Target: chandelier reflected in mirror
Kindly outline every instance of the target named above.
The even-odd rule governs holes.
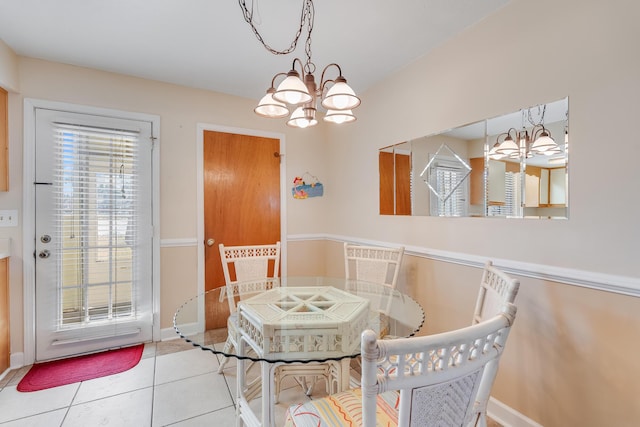
[[[305,45],[306,63],[297,58],[293,59],[291,71],[284,73],[278,73],[271,79],[271,84],[255,109],[255,113],[261,116],[271,118],[281,118],[289,116],[287,125],[299,128],[304,128],[316,125],[318,121],[316,117],[318,100],[321,99],[321,104],[326,110],[324,121],[340,124],[352,122],[356,120],[352,110],[360,105],[360,100],[342,75],[342,69],[338,64],[332,63],[326,66],[322,71],[319,85],[316,84],[315,73],[316,67],[311,58],[311,37],[313,28],[315,11],[312,0],[303,0],[303,7],[299,29],[289,48],[281,51],[275,50],[265,43],[254,24],[253,17],[253,9],[248,9],[245,0],[239,0],[240,7],[243,11],[245,21],[249,23],[258,39],[269,52],[276,55],[284,55],[292,52],[296,48],[298,40],[306,24],[307,30],[307,36]],[[332,79],[328,78],[329,72],[336,70],[338,76]],[[276,80],[283,79],[276,88]]]
[[[539,119],[537,122],[532,116],[532,109],[522,110],[522,131],[512,128],[497,136],[496,141],[489,152],[489,158],[496,160],[504,158],[518,159],[519,158],[530,158],[535,155],[541,155],[550,156],[562,153],[562,150],[551,135],[551,133],[544,125],[544,117],[546,110],[546,104],[538,113]],[[526,119],[532,127],[530,130],[526,129],[525,124],[525,113]],[[565,144],[566,142],[566,132],[565,130]],[[539,111],[542,106],[538,106]]]

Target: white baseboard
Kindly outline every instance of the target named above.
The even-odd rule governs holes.
[[[18,353],[12,353],[10,356],[10,366],[4,372],[0,373],[0,380],[2,380],[10,371],[18,369],[24,366],[24,353],[20,352],[16,352]]]
[[[17,353],[12,353],[10,356],[10,369],[18,369],[24,366],[25,364],[24,353],[22,352],[15,352]]]
[[[487,406],[487,415],[500,424],[505,427],[543,427],[542,425],[529,418],[494,398],[491,396]]]

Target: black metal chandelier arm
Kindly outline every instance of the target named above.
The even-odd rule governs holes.
[[[293,40],[288,48],[281,50],[274,49],[266,43],[253,22],[253,10],[250,11],[247,7],[245,0],[238,0],[240,8],[242,9],[244,19],[251,27],[254,33],[257,38],[265,48],[266,50],[275,55],[285,55],[291,53],[296,49],[298,41],[301,35],[306,19],[310,22],[311,27],[313,23],[313,16],[308,17],[313,9],[309,7],[309,0],[303,0],[303,5],[301,14],[300,25]],[[307,43],[309,43],[309,39],[307,39]],[[253,6],[253,0],[252,1]]]
[[[275,89],[275,80],[280,76],[287,76],[287,73],[281,72],[282,73],[277,73],[272,79],[271,85],[271,89]],[[294,64],[295,66],[295,61]]]
[[[336,63],[333,63],[329,64],[323,69],[320,80],[320,91],[323,91],[326,85],[327,84],[331,82],[335,82],[341,79],[342,80],[346,81],[342,75],[341,67]],[[331,66],[335,66],[338,70],[338,77],[335,79],[329,79],[325,80],[325,73]]]
[[[301,70],[300,76],[304,76],[306,69],[306,67],[299,58],[294,58],[292,62],[292,66],[291,69],[294,70],[295,70],[296,61],[300,66]]]

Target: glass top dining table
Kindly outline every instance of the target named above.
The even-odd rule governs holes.
[[[381,284],[342,278],[289,276],[280,278],[238,283],[231,288],[224,286],[204,292],[184,302],[176,311],[173,321],[175,330],[178,335],[195,346],[228,357],[273,363],[316,362],[354,358],[360,354],[360,336],[364,330],[371,329],[382,338],[407,337],[414,335],[423,325],[425,317],[422,307],[410,296]],[[238,346],[226,345],[233,328],[239,328],[234,332],[251,342],[255,351],[239,351]],[[223,324],[207,325],[205,313],[218,313],[218,317],[231,317]]]

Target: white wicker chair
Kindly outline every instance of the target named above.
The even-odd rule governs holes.
[[[403,254],[404,248],[391,248],[368,246],[361,246],[344,243],[345,263],[345,274],[347,279],[357,279],[385,285],[395,289]],[[341,374],[343,370],[340,366],[340,362],[330,362],[323,363],[312,363],[301,365],[294,364],[281,366],[277,369],[276,377],[282,379],[288,376],[295,377],[306,391],[306,395],[310,395],[316,379],[322,377],[327,383],[326,389],[327,393],[334,393],[338,391],[343,381]],[[279,381],[276,381],[275,391],[277,403],[280,390]],[[380,311],[384,314],[388,307],[380,307]],[[307,384],[307,377],[312,380]]]
[[[514,303],[519,289],[519,281],[512,278],[502,271],[492,265],[492,261],[487,261],[483,271],[480,288],[477,299],[472,321],[472,324],[476,324],[496,315],[506,303]],[[474,408],[475,412],[473,426],[486,427],[486,412],[487,406],[490,396],[490,392],[496,376],[498,367],[498,360],[489,363],[485,369],[482,377]]]
[[[220,254],[226,286],[226,292],[221,292],[221,298],[226,296],[229,304],[230,314],[227,322],[228,334],[224,349],[225,353],[237,347],[238,328],[237,323],[236,300],[238,294],[237,283],[278,277],[280,265],[280,241],[270,245],[236,246],[229,246],[219,245]],[[218,369],[218,373],[222,373],[228,359],[224,357]]]
[[[397,284],[398,276],[404,253],[404,247],[393,248],[374,246],[365,246],[352,244],[344,242],[345,275],[347,279],[356,279],[385,285],[395,290]],[[384,324],[387,320],[386,316],[390,307],[388,305],[378,307],[380,325],[378,327],[381,337],[394,338],[394,336],[389,335],[388,325]],[[351,387],[359,386],[359,382],[352,378],[351,381]],[[356,368],[360,365],[360,359],[358,358],[353,360]],[[387,299],[388,303],[391,304],[391,299]]]
[[[355,245],[344,242],[345,274],[347,279],[356,279],[385,285],[392,289],[396,289],[400,268],[404,253],[404,247],[394,248]],[[380,314],[380,322],[386,322],[389,306],[375,307]],[[382,337],[388,334],[387,326],[380,324],[379,329]],[[391,304],[391,299],[387,299],[388,303]]]
[[[515,305],[507,303],[500,314],[466,328],[429,336],[387,340],[379,339],[374,331],[365,331],[362,336],[362,389],[348,391],[288,408],[285,424],[289,427],[310,425],[327,426],[358,425],[373,427],[377,425],[421,426],[457,426],[464,427],[473,422],[475,398],[480,389],[483,371],[489,363],[497,363],[502,353],[516,313]],[[360,398],[363,405],[357,404]]]
[[[404,247],[394,248],[390,248],[371,246],[363,246],[344,243],[345,263],[345,273],[347,279],[357,279],[386,285],[395,289],[404,252]]]

